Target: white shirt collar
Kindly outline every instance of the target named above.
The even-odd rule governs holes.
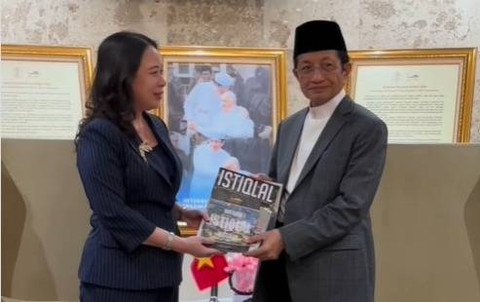
[[[345,96],[347,94],[343,88],[337,95],[327,102],[319,106],[313,107],[309,107],[309,112],[310,118],[314,119],[318,119],[329,118],[333,113],[338,105]]]

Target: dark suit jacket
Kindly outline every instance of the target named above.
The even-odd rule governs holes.
[[[156,226],[172,232],[178,232],[172,210],[181,179],[181,163],[177,157],[171,144],[165,124],[159,118],[144,114],[159,143],[164,145],[168,155],[165,160],[176,169],[174,177],[168,177],[167,172],[152,161],[146,162],[139,153],[139,139],[126,136],[116,125],[105,119],[96,119],[87,124],[80,135],[77,152],[77,165],[92,212],[90,223],[92,227],[84,248],[79,271],[79,278],[84,282],[114,288],[139,290],[173,286],[178,286],[181,281],[181,268],[182,256],[178,253],[141,244],[153,231]]]
[[[286,203],[284,221],[285,225],[279,229],[283,239],[287,256],[285,261],[290,292],[294,302],[318,301],[327,302],[373,302],[374,284],[374,250],[369,211],[381,177],[384,165],[387,141],[387,128],[383,121],[364,108],[345,97],[339,104],[316,143]],[[292,162],[308,109],[306,107],[280,124],[272,159],[270,175],[273,179],[283,184],[287,183]],[[255,301],[267,301],[262,298],[262,270],[261,265],[255,292]]]

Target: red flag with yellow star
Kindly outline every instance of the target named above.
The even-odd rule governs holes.
[[[198,286],[199,290],[203,290],[211,287],[215,285],[228,278],[228,275],[225,271],[225,269],[228,265],[226,259],[224,255],[215,255],[215,256],[204,258],[194,258],[191,264],[191,270],[193,278]]]

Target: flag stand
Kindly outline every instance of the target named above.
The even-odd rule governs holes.
[[[216,284],[211,287],[210,296],[209,302],[219,302],[218,297],[218,283]]]

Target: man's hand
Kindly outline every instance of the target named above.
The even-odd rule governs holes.
[[[246,242],[250,244],[261,242],[260,247],[254,250],[245,253],[245,255],[257,258],[262,261],[267,260],[273,260],[277,259],[284,248],[283,240],[280,233],[278,229],[275,229],[261,234],[250,237]]]
[[[258,180],[270,182],[273,180],[267,175],[262,173],[256,173],[258,174],[253,174],[250,176]]]

